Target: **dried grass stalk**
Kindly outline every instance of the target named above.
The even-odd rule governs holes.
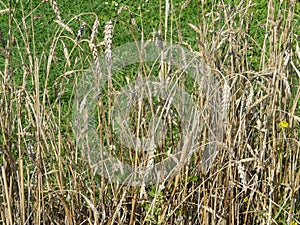
[[[58,7],[57,2],[54,0],[50,0],[50,3],[54,11],[54,13],[55,13],[58,20],[61,21],[62,19],[60,15],[60,11]]]
[[[56,24],[57,23],[63,28],[73,35],[74,35],[74,33],[72,29],[67,25],[60,20],[55,20]]]
[[[130,17],[132,25],[136,28],[137,26],[136,21],[131,11],[130,13]]]
[[[6,14],[10,12],[9,8],[1,10],[0,9],[0,14]]]
[[[117,12],[118,16],[119,15],[123,12],[127,10],[128,10],[129,7],[127,5],[123,5],[125,6],[120,7]]]
[[[241,181],[241,182],[243,186],[244,191],[248,190],[247,189],[247,185],[246,176],[244,165],[243,167],[242,162],[239,162],[238,165],[238,173],[240,177]]]
[[[107,63],[110,64],[111,64],[112,56],[112,47],[113,29],[113,25],[111,20],[105,24],[104,34],[105,52],[105,58]]]
[[[86,25],[85,24],[84,22],[80,27],[77,33],[76,40],[77,41],[79,41],[82,36]]]
[[[66,59],[67,64],[70,68],[71,67],[70,56],[67,48],[64,42],[63,41],[62,39],[61,41],[63,48],[64,55]]]
[[[225,81],[223,89],[222,104],[222,108],[221,117],[223,122],[225,122],[227,112],[228,106],[229,108],[230,94],[230,88],[226,81]]]
[[[97,34],[99,25],[99,21],[97,16],[96,18],[93,25],[92,30],[90,41],[90,42],[95,43],[95,38]]]
[[[186,0],[182,5],[180,9],[180,11],[182,11],[190,4],[191,0]]]

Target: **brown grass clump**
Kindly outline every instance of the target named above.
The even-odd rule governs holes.
[[[72,105],[76,95],[76,86],[91,64],[96,64],[96,75],[105,69],[98,64],[101,53],[105,58],[109,76],[107,86],[97,102],[96,115],[101,154],[104,146],[114,149],[117,157],[134,166],[144,163],[150,168],[155,159],[165,160],[164,155],[173,149],[182,138],[178,132],[180,124],[174,108],[153,97],[136,105],[128,119],[132,119],[131,129],[138,135],[145,137],[149,134],[147,117],[165,114],[159,118],[166,123],[166,135],[162,135],[163,143],[147,155],[127,148],[124,143],[115,140],[111,118],[113,104],[122,84],[153,75],[156,71],[161,81],[172,81],[180,84],[183,73],[168,66],[163,57],[159,59],[157,69],[153,64],[141,63],[135,67],[120,72],[120,77],[114,78],[111,70],[112,52],[117,42],[118,27],[122,24],[135,40],[151,37],[151,34],[138,33],[142,23],[128,6],[120,6],[116,17],[104,22],[96,13],[84,13],[74,16],[68,21],[63,21],[57,2],[50,0],[56,19],[57,29],[47,48],[38,55],[36,49],[34,17],[23,15],[19,21],[13,13],[12,4],[0,10],[0,14],[8,18],[8,35],[4,35],[0,27],[0,55],[4,62],[0,69],[0,224],[18,224],[233,224],[285,224],[294,225],[300,223],[300,106],[300,79],[299,17],[296,13],[297,1],[268,1],[266,17],[260,27],[263,37],[262,42],[257,41],[252,31],[258,29],[253,21],[255,8],[253,1],[242,1],[234,6],[222,2],[208,7],[204,2],[186,0],[179,8],[180,15],[191,7],[197,8],[199,23],[183,22],[176,15],[172,1],[160,2],[158,33],[153,35],[158,49],[163,50],[162,39],[171,45],[176,42],[189,49],[209,67],[221,94],[212,96],[220,99],[220,117],[217,121],[205,114],[199,125],[199,145],[188,163],[184,164],[171,178],[162,182],[153,179],[153,185],[130,186],[107,179],[98,168],[90,165],[79,150],[74,135],[75,126],[72,122]],[[207,107],[209,98],[195,81],[187,88],[200,109]],[[209,124],[213,121],[216,127],[222,127],[222,136],[211,161],[208,147],[213,139]],[[183,37],[186,31],[193,32],[196,41],[193,45]]]

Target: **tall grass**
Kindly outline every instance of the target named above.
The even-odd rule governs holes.
[[[160,2],[159,6],[149,4],[139,11],[121,5],[116,17],[105,20],[92,10],[65,19],[64,13],[56,1],[44,1],[38,4],[21,0],[15,3],[1,1],[1,21],[8,23],[0,27],[0,157],[1,166],[0,187],[0,223],[5,224],[249,224],[300,224],[300,154],[299,129],[300,115],[299,102],[300,91],[299,4],[296,0],[275,2],[271,0],[258,3],[251,1],[210,2],[204,1],[186,1],[180,4],[168,0]],[[194,153],[190,162],[183,166],[177,174],[163,184],[154,182],[148,186],[134,187],[112,182],[104,177],[84,160],[76,145],[71,118],[77,83],[92,63],[96,63],[102,53],[109,62],[111,49],[126,42],[150,39],[152,27],[147,22],[146,8],[157,10],[154,39],[179,44],[189,49],[211,68],[217,82],[221,84],[224,134],[211,166],[206,170],[201,162],[205,154],[205,147],[209,139],[208,121],[203,120],[200,125],[201,132],[199,147]],[[100,140],[107,146],[115,145],[118,158],[128,160],[133,165],[149,155],[138,155],[133,151],[114,141],[110,118],[114,98],[120,89],[119,85],[125,85],[136,77],[155,76],[151,66],[146,64],[121,71],[108,85],[98,103],[97,117]],[[131,113],[132,128],[137,135],[147,137],[147,119],[149,115],[145,109],[148,103],[144,103]],[[157,154],[162,154],[175,146],[180,139],[178,132],[178,117],[166,117],[168,136]],[[205,106],[207,96],[201,95],[197,85],[186,80],[188,92],[193,96],[200,108]],[[166,63],[162,62],[155,68],[161,79],[176,79],[179,75],[165,69]],[[43,37],[43,28],[47,32],[45,21],[57,28],[45,41]],[[152,116],[160,112],[160,99],[153,99]],[[40,8],[48,6],[47,16],[53,15],[50,23],[45,15],[38,13]],[[189,21],[191,13],[195,16]]]

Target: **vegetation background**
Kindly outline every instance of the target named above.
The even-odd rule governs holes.
[[[0,224],[246,224],[300,224],[300,143],[299,138],[300,106],[300,74],[299,70],[300,58],[300,2],[295,0],[280,1],[230,0],[213,1],[203,0],[177,1],[173,0],[147,1],[48,1],[0,0],[0,160],[1,164],[0,189]],[[132,187],[113,183],[98,174],[83,159],[77,150],[71,118],[75,90],[78,79],[105,51],[135,40],[153,39],[161,39],[169,43],[178,43],[196,53],[212,69],[223,88],[223,109],[226,109],[225,128],[223,143],[218,150],[215,160],[209,171],[202,171],[200,165],[203,147],[194,153],[191,161],[173,178],[163,185],[155,184],[145,187]],[[142,69],[133,66],[118,73],[112,87],[107,89],[98,111],[99,133],[107,144],[113,141],[108,114],[114,94],[118,89],[117,83],[123,84],[133,80],[133,75]],[[169,138],[165,146],[171,147],[178,140],[176,122],[170,119]],[[200,105],[204,102],[193,83],[186,81],[189,94],[194,95]],[[203,120],[201,138],[205,144],[207,128]],[[112,34],[112,44],[104,42]],[[118,156],[123,158],[122,151]]]

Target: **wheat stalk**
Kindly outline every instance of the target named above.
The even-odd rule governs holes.
[[[104,30],[104,35],[105,53],[105,57],[106,61],[108,64],[109,65],[111,64],[112,56],[112,48],[113,30],[113,25],[111,20],[107,22],[106,22]]]
[[[71,65],[70,56],[67,48],[64,42],[62,41],[64,40],[60,40],[62,44],[63,48],[64,55],[66,59],[66,61],[68,66],[71,67]]]
[[[130,17],[132,25],[136,28],[137,26],[137,24],[132,12],[130,12]]]
[[[10,12],[10,9],[8,8],[6,9],[0,10],[0,14],[6,14]]]
[[[96,17],[96,18],[93,25],[92,30],[90,41],[91,43],[95,43],[95,39],[98,31],[99,23],[98,17]]]
[[[57,2],[54,0],[50,0],[50,3],[53,9],[54,13],[55,13],[58,20],[59,21],[63,20],[62,19],[60,15],[60,11],[58,7]]]
[[[74,35],[74,33],[72,29],[67,25],[60,20],[55,20],[56,24],[57,22],[58,24],[59,25],[64,29],[66,30],[73,35]]]
[[[82,36],[86,25],[87,24],[83,23],[82,24],[78,30],[76,38],[76,41],[80,41],[79,40]]]
[[[128,10],[129,7],[126,5],[121,6],[118,10],[117,13],[119,15],[123,12],[127,10]]]
[[[190,4],[191,0],[186,0],[182,5],[180,9],[180,11],[182,11]]]
[[[253,101],[254,92],[253,87],[250,82],[250,87],[249,94],[246,100],[245,109],[247,111],[249,110],[251,105]]]
[[[241,182],[243,186],[244,191],[248,190],[247,189],[247,184],[245,170],[244,165],[243,167],[242,162],[239,162],[238,165],[238,173],[240,177],[241,181]]]
[[[221,117],[224,124],[226,121],[226,116],[229,105],[230,93],[230,88],[226,81],[224,83],[222,99],[222,104],[221,102],[222,107],[221,112]]]

